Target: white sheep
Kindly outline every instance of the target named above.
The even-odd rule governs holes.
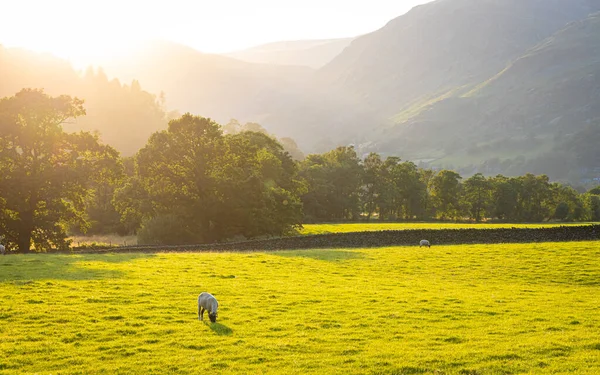
[[[421,240],[419,246],[420,247],[426,246],[430,248],[430,246],[431,246],[429,241],[427,240]]]
[[[209,293],[203,291],[198,298],[198,316],[199,320],[203,320],[204,311],[208,311],[209,318],[212,323],[216,322],[217,315],[218,303],[215,297]]]
[[[4,247],[1,243],[0,245],[0,253],[3,255],[5,255],[6,250],[5,245]]]

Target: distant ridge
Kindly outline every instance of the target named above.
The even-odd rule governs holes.
[[[339,39],[304,40],[294,41],[285,41],[269,43],[239,51],[236,51],[224,54],[226,56],[249,62],[278,65],[296,65],[305,66],[317,69],[328,63],[345,49],[351,42],[355,38],[343,38]]]

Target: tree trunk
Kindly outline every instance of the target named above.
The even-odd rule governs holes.
[[[19,230],[17,246],[20,253],[26,253],[30,252],[31,240],[31,236],[33,229],[33,212],[29,211],[25,212],[21,215],[21,224]]]

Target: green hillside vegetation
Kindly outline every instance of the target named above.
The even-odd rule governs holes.
[[[43,55],[22,50],[5,48],[0,45],[0,98],[13,95],[25,88],[41,88],[51,95],[61,95],[66,93],[84,100],[84,105],[87,115],[64,125],[70,131],[85,131],[98,132],[103,141],[110,144],[125,155],[133,155],[145,144],[151,133],[166,128],[168,117],[164,104],[164,97],[151,94],[143,90],[138,82],[129,80],[130,84],[123,84],[117,79],[109,80],[103,70],[90,68],[83,72],[76,72],[69,63],[49,55]]]
[[[505,67],[507,63],[520,56],[527,50],[563,27],[568,22],[583,18],[592,11],[599,9],[597,4],[579,0],[567,3],[561,2],[548,3],[540,0],[501,0],[491,1],[457,0],[441,0],[416,7],[408,13],[391,21],[382,29],[354,40],[350,46],[318,73],[328,82],[342,86],[381,111],[391,115],[409,107],[418,98],[431,97],[435,93],[448,91],[467,85],[476,85],[492,76]]]
[[[333,250],[240,254],[142,254],[65,256],[41,255],[0,257],[0,298],[3,302],[0,348],[0,367],[4,373],[51,373],[74,374],[126,373],[133,374],[162,373],[195,374],[199,372],[312,374],[335,373],[429,374],[568,373],[591,375],[600,372],[600,342],[596,333],[600,328],[597,306],[600,249],[594,241],[564,244],[436,246],[423,250],[416,246],[363,250]],[[203,291],[212,292],[220,302],[217,323],[197,321],[197,295]]]
[[[439,159],[435,165],[446,167],[462,167],[464,173],[482,172],[487,174],[504,173],[517,176],[525,171],[548,174],[553,178],[575,181],[587,177],[596,177],[600,156],[595,145],[600,133],[600,112],[596,104],[600,99],[597,88],[600,83],[600,16],[596,14],[584,20],[572,23],[525,54],[495,76],[463,96],[459,95],[439,101],[420,109],[415,116],[403,118],[403,122],[383,134],[386,140],[377,145],[385,150],[392,150],[401,142],[406,153],[412,157]],[[519,159],[514,158],[515,154],[520,155]]]

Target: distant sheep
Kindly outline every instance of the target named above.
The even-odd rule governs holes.
[[[199,320],[203,320],[204,311],[208,311],[208,315],[211,322],[215,324],[217,316],[218,303],[215,297],[209,293],[203,291],[198,298],[198,316]]]
[[[0,245],[0,253],[3,255],[5,255],[6,249],[1,243]]]
[[[431,247],[430,242],[427,240],[421,240],[419,246],[420,247],[427,246],[429,248]]]

